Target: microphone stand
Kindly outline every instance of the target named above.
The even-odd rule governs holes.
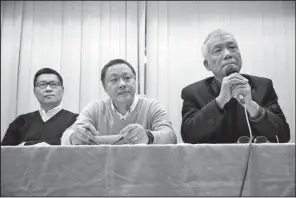
[[[249,121],[247,113],[247,110],[245,104],[243,103],[244,105],[245,115],[248,126],[249,131],[250,135],[249,144],[248,143],[247,159],[244,171],[244,174],[242,184],[240,189],[240,193],[239,196],[241,197],[242,195],[245,182],[248,170],[249,163],[250,159],[252,144],[253,137]]]

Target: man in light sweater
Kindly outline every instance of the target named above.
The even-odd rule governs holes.
[[[101,79],[104,89],[110,98],[105,101],[95,101],[91,102],[82,110],[75,123],[64,132],[61,141],[62,145],[78,145],[101,144],[176,144],[177,140],[171,123],[168,119],[168,114],[159,101],[153,99],[142,97],[135,95],[136,89],[136,74],[134,68],[127,61],[120,59],[115,59],[105,65],[101,72]]]

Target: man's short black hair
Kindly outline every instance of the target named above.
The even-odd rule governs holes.
[[[35,88],[37,80],[37,79],[40,75],[45,74],[55,74],[58,78],[60,82],[62,87],[63,87],[63,80],[60,74],[56,71],[50,68],[41,68],[43,69],[38,70],[35,75],[34,78],[33,85]]]
[[[136,76],[136,73],[132,65],[128,62],[122,59],[115,59],[110,61],[103,67],[103,68],[101,72],[101,81],[104,87],[104,84],[105,86],[104,82],[106,74],[107,69],[112,66],[119,64],[126,64],[132,71],[135,76]]]

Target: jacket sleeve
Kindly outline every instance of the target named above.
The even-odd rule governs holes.
[[[181,132],[182,138],[185,143],[210,143],[213,136],[217,131],[221,125],[221,122],[224,116],[225,112],[218,107],[215,99],[214,99],[204,106],[203,106],[194,98],[193,94],[186,88],[182,90],[181,97],[183,99],[182,114],[182,119]]]
[[[167,112],[160,102],[155,100],[152,104],[149,110],[149,116],[151,120],[152,126],[152,131],[149,131],[153,134],[154,138],[153,144],[176,144],[177,142],[177,138],[171,123],[169,120]]]
[[[276,142],[276,135],[278,138],[279,142],[284,143],[284,142],[288,142],[290,139],[290,131],[289,126],[279,104],[278,103],[278,98],[275,91],[273,87],[273,84],[271,80],[269,80],[268,83],[267,93],[264,99],[263,98],[262,106],[265,110],[265,116],[258,122],[252,123],[253,128],[254,127],[258,134],[267,137],[268,140],[272,142]]]
[[[1,144],[2,146],[7,145],[12,145],[10,146],[18,145],[20,144],[22,139],[20,131],[21,128],[25,126],[25,121],[22,116],[18,116],[12,123],[10,123],[8,128],[3,139]]]

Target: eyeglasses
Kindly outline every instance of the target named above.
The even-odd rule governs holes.
[[[52,88],[56,88],[62,85],[58,82],[56,81],[45,82],[47,81],[41,81],[37,83],[36,82],[36,86],[41,89],[45,89],[48,85]]]
[[[254,138],[254,136],[251,141],[254,143],[269,143],[268,139],[264,136],[258,136]],[[249,143],[250,141],[250,137],[246,136],[242,136],[238,139],[237,143]]]

